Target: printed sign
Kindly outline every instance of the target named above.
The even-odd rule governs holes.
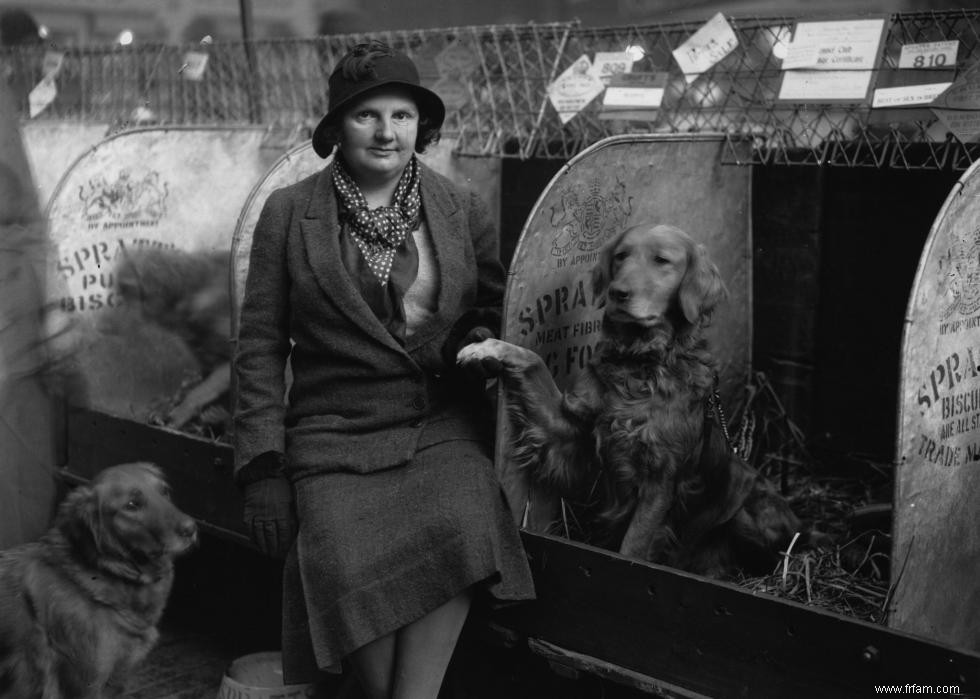
[[[873,71],[853,71],[796,70],[784,72],[778,95],[779,100],[798,102],[861,102],[867,100]]]
[[[953,188],[931,230],[921,258],[909,302],[902,350],[896,499],[894,505],[894,538],[892,558],[893,610],[888,619],[891,626],[967,650],[980,651],[980,588],[976,583],[976,563],[980,558],[980,531],[975,522],[980,506],[980,222],[980,165],[974,164]]]
[[[49,279],[49,299],[63,311],[88,323],[121,303],[115,292],[114,266],[128,250],[149,246],[199,250],[231,249],[231,234],[248,192],[264,170],[261,129],[149,129],[121,134],[105,140],[81,157],[62,179],[52,196],[49,212],[49,234],[54,248]]]
[[[738,47],[738,38],[723,14],[719,12],[676,49],[672,52],[688,83],[692,83],[702,74],[721,61]]]
[[[872,70],[876,65],[885,26],[885,19],[869,19],[867,20],[807,22],[798,23],[787,54],[782,63],[782,69],[847,70]]]
[[[32,119],[45,110],[57,98],[57,90],[54,75],[47,75],[29,92],[29,115]]]
[[[663,98],[668,79],[668,73],[625,73],[613,77],[603,96],[603,104],[599,119],[654,120]]]
[[[903,107],[928,104],[952,84],[950,82],[932,84],[912,85],[897,87],[881,88],[875,89],[871,107],[879,108],[894,107]]]
[[[980,141],[980,111],[967,111],[933,108],[932,110],[945,127],[959,140],[963,143],[972,143]]]
[[[549,99],[558,113],[563,124],[567,123],[591,102],[598,95],[606,88],[601,81],[592,73],[592,65],[587,55],[582,55],[557,78],[548,88]]]
[[[911,44],[903,45],[898,67],[902,69],[945,68],[955,67],[956,63],[959,43],[957,40]]]
[[[820,50],[820,46],[815,43],[797,42],[788,44],[785,57],[782,60],[781,66],[784,70],[815,67],[818,61]]]
[[[592,63],[591,72],[596,77],[605,85],[609,84],[612,77],[626,73],[631,73],[634,61],[632,55],[628,52],[596,52]]]
[[[202,80],[209,60],[209,54],[201,51],[188,51],[184,56],[184,61],[179,72],[185,80],[198,81]]]

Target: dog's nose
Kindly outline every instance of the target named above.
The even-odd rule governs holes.
[[[629,291],[620,287],[610,286],[608,293],[611,300],[618,303],[625,302],[629,297]]]
[[[191,539],[195,537],[197,533],[197,526],[195,521],[191,518],[188,518],[178,524],[176,531],[179,536],[186,539]]]

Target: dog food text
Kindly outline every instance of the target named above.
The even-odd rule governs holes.
[[[594,307],[596,303],[596,298],[591,292],[587,292],[584,280],[579,279],[571,289],[568,285],[560,286],[538,296],[534,301],[519,312],[518,321],[521,326],[520,331],[521,336],[526,336],[538,326],[547,323],[549,319],[560,319],[576,309],[586,309]]]
[[[134,238],[128,241],[121,238],[112,241],[97,241],[68,251],[57,259],[56,266],[57,270],[73,292],[59,299],[62,311],[71,312],[95,311],[106,307],[114,308],[122,305],[122,300],[115,291],[114,276],[110,269],[117,257],[125,255],[127,250],[148,247],[159,247],[176,248],[174,244],[143,238]]]

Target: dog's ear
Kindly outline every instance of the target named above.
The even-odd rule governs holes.
[[[81,551],[87,554],[96,552],[99,546],[99,538],[98,533],[100,529],[98,519],[100,515],[97,492],[93,486],[78,486],[66,497],[59,508],[55,526],[77,551]]]
[[[679,304],[684,315],[689,323],[694,324],[710,316],[717,305],[726,298],[728,294],[717,268],[709,258],[703,245],[693,244],[689,250],[687,268],[678,293]]]

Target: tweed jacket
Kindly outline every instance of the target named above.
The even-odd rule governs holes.
[[[254,230],[234,361],[237,382],[235,416],[236,471],[264,452],[286,453],[287,472],[293,479],[307,473],[337,470],[367,472],[406,463],[420,446],[453,438],[478,439],[488,426],[476,424],[452,362],[455,350],[447,341],[461,338],[469,325],[487,324],[487,317],[499,317],[505,276],[498,255],[498,240],[489,212],[476,193],[461,191],[447,179],[422,164],[420,187],[423,211],[435,250],[439,281],[437,310],[403,345],[390,334],[369,307],[341,259],[339,210],[332,184],[332,165],[320,172],[269,195]],[[284,371],[288,357],[293,379],[286,402]]]

